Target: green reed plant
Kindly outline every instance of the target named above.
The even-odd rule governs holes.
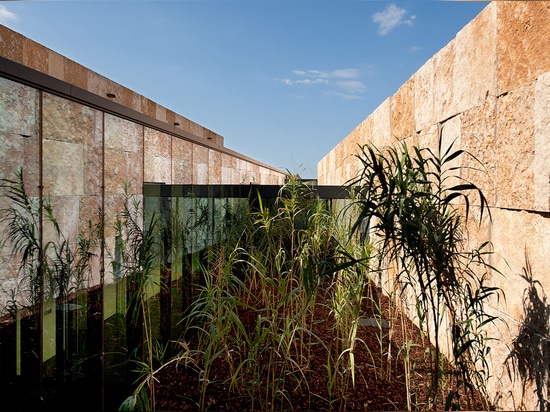
[[[191,311],[185,320],[189,322],[187,329],[196,331],[197,343],[196,353],[198,359],[196,363],[199,367],[200,396],[199,403],[201,410],[205,409],[205,404],[208,385],[216,380],[210,375],[216,362],[224,362],[231,371],[235,370],[238,359],[234,359],[233,355],[238,353],[236,349],[247,345],[249,341],[248,335],[238,315],[238,308],[241,302],[234,293],[236,287],[245,287],[239,279],[231,273],[236,254],[225,256],[226,248],[220,247],[211,252],[211,264],[208,270],[203,273],[204,279],[204,284],[201,288],[199,297],[193,305]]]
[[[463,385],[469,391],[479,390],[484,394],[484,382],[478,378],[487,375],[487,364],[482,362],[478,354],[488,352],[486,331],[482,328],[497,319],[485,312],[485,303],[500,290],[485,285],[486,273],[495,269],[486,262],[488,243],[470,251],[466,249],[465,223],[470,214],[470,195],[477,195],[481,218],[489,209],[484,195],[476,185],[463,179],[460,174],[461,166],[456,166],[456,161],[463,155],[473,156],[463,150],[453,150],[453,143],[445,150],[442,145],[442,136],[440,132],[438,151],[414,147],[409,149],[405,143],[380,150],[371,145],[363,145],[358,156],[363,165],[359,177],[350,182],[350,186],[358,189],[363,197],[357,201],[361,210],[354,226],[354,232],[365,226],[378,250],[379,268],[391,267],[393,277],[402,294],[411,293],[418,297],[419,308],[428,325],[434,344],[432,367],[432,382],[429,402],[436,408],[442,380],[446,373],[460,373],[461,379],[455,382],[456,387]],[[441,338],[445,330],[442,324],[446,318],[450,324],[452,332],[450,338],[453,347],[452,360],[455,369],[451,371],[442,370]],[[458,397],[458,388],[450,394],[451,398]]]
[[[199,288],[200,292],[184,320],[188,338],[197,344],[191,352],[199,378],[197,406],[201,409],[208,409],[208,387],[213,384],[227,385],[230,392],[248,399],[253,408],[264,410],[292,407],[292,397],[289,388],[310,397],[308,379],[310,373],[309,356],[312,345],[323,345],[312,331],[315,294],[325,269],[327,257],[334,248],[328,209],[314,195],[311,187],[293,175],[274,201],[268,202],[258,196],[253,204],[255,208],[246,213],[234,214],[242,222],[230,224],[232,230],[224,232],[223,241],[211,248],[201,268],[203,283]],[[227,381],[219,382],[216,373],[220,366],[231,374]]]
[[[125,185],[124,191],[123,208],[121,215],[117,217],[115,225],[117,239],[120,250],[120,261],[112,260],[113,272],[118,271],[127,281],[127,306],[126,315],[128,344],[131,351],[129,361],[134,363],[138,377],[136,381],[144,381],[146,385],[138,385],[138,391],[127,398],[121,406],[122,410],[133,410],[136,406],[140,409],[155,410],[155,382],[154,375],[156,366],[155,349],[155,342],[153,338],[153,322],[151,318],[151,290],[160,285],[156,275],[159,270],[159,253],[158,234],[159,220],[155,214],[144,218],[142,205],[138,198],[129,193],[129,186]]]
[[[320,250],[316,251],[317,255],[322,257],[322,263],[319,269],[327,278],[326,301],[320,304],[328,306],[333,326],[334,340],[322,343],[327,346],[327,359],[326,363],[327,377],[327,390],[330,404],[335,407],[345,408],[348,394],[351,389],[355,387],[357,378],[356,374],[355,349],[357,345],[363,345],[368,352],[372,354],[363,340],[358,337],[359,320],[362,314],[362,303],[365,298],[365,293],[370,283],[369,261],[370,251],[368,243],[359,242],[353,238],[348,238],[355,211],[352,204],[337,211],[321,215],[320,225],[326,229]]]
[[[344,368],[348,373],[345,374],[346,379],[351,378],[352,387],[355,387],[355,366],[354,349],[357,344],[363,344],[370,351],[366,344],[357,335],[361,313],[361,307],[363,299],[365,299],[364,292],[369,280],[368,273],[359,266],[355,266],[340,271],[333,281],[330,305],[331,313],[334,318],[335,324],[335,333],[337,341],[341,343],[337,352],[339,353],[336,364],[336,370],[340,369],[338,366],[343,360]],[[347,381],[342,382],[342,389],[348,388]]]
[[[382,307],[382,303],[379,296],[370,296],[368,298],[373,309],[372,318],[376,321],[377,335],[376,335],[378,346],[377,356],[379,361],[379,367],[375,367],[375,372],[380,379],[386,380],[390,379],[389,352],[385,346],[388,341],[391,343],[388,338],[388,334],[385,330],[384,325],[384,320],[387,318]],[[374,356],[373,354],[373,363],[375,366]],[[390,327],[394,327],[392,323]]]

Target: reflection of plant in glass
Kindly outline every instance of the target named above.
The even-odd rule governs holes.
[[[120,262],[113,261],[113,270],[119,270],[122,276],[126,278],[127,286],[127,304],[126,319],[127,325],[128,347],[133,351],[131,360],[135,362],[138,372],[146,385],[140,385],[136,396],[130,397],[125,401],[125,407],[133,407],[137,406],[149,409],[154,409],[155,403],[154,377],[155,353],[163,352],[156,350],[152,334],[153,324],[151,317],[150,299],[150,293],[153,287],[158,285],[155,275],[158,271],[159,266],[158,219],[154,213],[144,219],[141,203],[130,194],[126,185],[124,195],[124,209],[121,216],[117,217],[116,229],[120,244]]]
[[[71,243],[65,236],[55,217],[54,212],[47,198],[32,197],[25,191],[22,168],[16,175],[16,180],[2,179],[1,187],[7,190],[7,196],[12,202],[11,207],[1,210],[0,221],[6,225],[6,230],[0,242],[1,247],[11,245],[12,254],[20,257],[19,267],[20,283],[28,289],[28,293],[16,294],[21,297],[28,296],[28,303],[29,309],[37,309],[41,298],[48,300],[54,296],[59,303],[65,303],[71,294],[88,286],[86,282],[90,274],[90,262],[93,256],[92,251],[100,234],[100,227],[89,221],[86,231],[79,232],[76,244]],[[44,243],[41,234],[45,225],[49,225],[52,230],[52,239]]]
[[[455,388],[448,396],[447,407],[455,407],[454,398],[459,396],[458,388],[462,386],[471,391],[477,389],[485,393],[485,381],[488,377],[488,366],[484,358],[490,348],[486,344],[487,338],[484,326],[497,319],[485,312],[484,303],[500,291],[485,284],[487,272],[494,269],[485,260],[487,243],[471,251],[465,250],[464,219],[468,219],[470,208],[469,192],[478,193],[481,218],[488,206],[484,196],[477,186],[459,177],[461,168],[453,162],[467,151],[459,150],[453,151],[453,144],[444,152],[440,134],[438,153],[429,149],[409,148],[403,143],[399,148],[393,147],[380,150],[370,145],[363,146],[358,157],[362,163],[362,173],[349,186],[359,188],[362,197],[358,201],[361,211],[354,227],[355,231],[366,227],[378,251],[379,263],[392,268],[390,272],[403,295],[410,293],[415,296],[421,316],[429,327],[435,346],[432,362],[432,386],[429,400],[435,409],[442,379],[448,374],[456,377]],[[444,331],[445,316],[450,325],[455,371],[442,370],[441,338]],[[461,200],[464,212],[462,216],[456,203]]]
[[[91,261],[94,256],[93,251],[101,234],[101,227],[89,220],[87,230],[79,232],[75,243],[67,238],[55,217],[54,212],[48,199],[29,195],[25,188],[22,168],[13,180],[1,179],[0,187],[5,190],[6,199],[10,201],[9,205],[0,211],[0,221],[5,228],[0,240],[0,249],[6,247],[11,249],[12,258],[17,261],[17,271],[13,289],[8,291],[9,298],[6,309],[14,321],[16,330],[15,352],[16,375],[22,374],[22,346],[29,346],[29,342],[22,342],[22,312],[23,308],[29,314],[31,339],[36,339],[32,353],[43,354],[40,344],[41,339],[40,334],[44,327],[45,321],[41,314],[46,313],[44,305],[55,305],[56,347],[57,368],[66,377],[79,367],[77,362],[72,367],[73,355],[80,350],[78,343],[69,339],[72,326],[69,313],[75,306],[85,310],[86,304],[68,305],[79,301],[86,292],[91,273]]]
[[[37,310],[39,306],[41,289],[42,253],[40,234],[41,226],[41,199],[37,197],[32,197],[27,194],[24,185],[22,168],[16,174],[16,180],[2,179],[1,187],[7,191],[6,196],[13,202],[9,207],[2,210],[0,218],[2,223],[6,225],[6,230],[3,234],[0,245],[1,247],[11,246],[11,254],[20,257],[18,268],[19,281],[17,283],[17,297],[29,299],[23,305],[32,310]],[[45,210],[49,209],[48,204],[44,201]]]

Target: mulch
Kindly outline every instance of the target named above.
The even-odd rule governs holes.
[[[374,321],[358,328],[356,345],[354,349],[355,385],[352,385],[348,369],[343,375],[347,383],[339,393],[332,392],[332,397],[328,393],[327,352],[326,347],[330,347],[336,357],[337,346],[332,316],[322,297],[318,297],[314,312],[312,332],[326,344],[308,344],[308,365],[303,382],[288,378],[285,382],[285,392],[279,397],[274,397],[276,404],[249,396],[244,388],[230,387],[231,371],[224,359],[218,358],[212,369],[211,379],[207,387],[204,403],[200,404],[200,388],[203,382],[195,369],[174,361],[156,373],[155,398],[156,410],[167,411],[207,410],[212,411],[290,410],[301,411],[333,410],[362,411],[425,410],[431,407],[426,403],[431,385],[430,368],[426,360],[427,347],[416,327],[409,321],[398,318],[386,320],[396,326],[391,328],[378,327]],[[399,351],[408,341],[410,350],[408,354],[409,364],[414,364],[414,371],[409,376],[413,394],[408,405],[404,353]],[[480,396],[461,396],[460,409],[484,410]],[[379,311],[374,308],[371,299],[364,299],[361,309],[363,319],[373,319]],[[370,288],[374,298],[380,302],[385,314],[389,313],[390,301],[375,288]],[[240,313],[242,322],[253,328],[257,313]],[[444,399],[439,399],[435,409],[440,410],[445,408]]]

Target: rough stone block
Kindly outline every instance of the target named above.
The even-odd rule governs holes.
[[[413,140],[416,146],[420,148],[429,148],[432,150],[436,150],[438,145],[439,133],[439,125],[434,124],[418,132]],[[408,140],[406,144],[409,144]]]
[[[332,170],[329,165],[329,158],[331,151],[320,160],[318,164],[318,183],[322,185],[329,185],[331,180],[330,180],[332,176]]]
[[[550,71],[539,77],[535,84],[534,128],[535,149],[534,170],[534,207],[536,211],[546,212],[550,212]]]
[[[325,170],[326,170],[326,157],[325,155],[317,164],[317,182],[321,185],[322,185],[326,184],[326,176],[327,174]]]
[[[495,135],[496,119],[496,105],[497,101],[496,97],[489,96],[482,105],[474,106],[461,114],[461,144],[460,148],[472,154],[462,156],[462,168],[461,172],[464,179],[477,185],[482,191],[487,200],[492,207],[496,204],[497,165],[499,161],[499,157],[496,153],[496,142],[497,136]]]
[[[498,156],[496,175],[496,206],[506,208],[534,210],[534,170],[533,170],[535,151],[534,126],[534,88],[532,84],[514,90],[498,98],[497,108],[496,131],[497,135],[494,156]]]
[[[122,192],[117,194],[106,194],[104,197],[104,206],[105,210],[104,227],[104,235],[107,243],[109,243],[108,239],[113,239],[113,247],[108,247],[108,251],[114,256],[114,239],[117,234],[116,229],[117,218],[121,218],[124,210],[124,206]],[[107,253],[105,256],[109,256]]]
[[[454,91],[455,51],[455,41],[454,39],[432,57],[433,67],[433,87],[429,92],[433,97],[432,120],[439,121],[443,121],[457,113],[457,107],[455,101]]]
[[[346,154],[347,154],[346,147],[348,139],[345,139],[345,140],[337,144],[334,149],[335,153],[335,158],[339,160],[337,160],[339,166],[340,166],[345,162]]]
[[[516,321],[521,321],[524,317],[525,291],[528,285],[521,277],[527,267],[527,260],[529,260],[533,278],[540,282],[540,287],[546,291],[550,290],[550,269],[547,252],[550,247],[550,221],[541,214],[519,211],[495,209],[492,216],[493,222],[491,233],[491,238],[494,249],[494,256],[493,260],[494,266],[502,272],[503,276],[497,275],[493,276],[492,282],[503,290],[506,296],[506,302],[501,303],[505,306],[505,313]]]
[[[258,165],[250,163],[251,162],[246,162],[247,164],[248,175],[250,176],[250,182],[253,183],[257,184],[261,184],[260,175],[260,168]]]
[[[94,109],[51,94],[45,93],[43,107],[43,135],[44,139],[73,143],[82,144],[85,137],[93,134],[96,128],[96,118],[98,114]]]
[[[391,119],[390,115],[391,111],[391,98],[388,98],[377,107],[371,115],[372,119],[372,143],[376,146],[380,147],[392,144],[395,140],[392,135],[391,130]]]
[[[190,132],[191,127],[190,126],[191,123],[190,120],[178,114],[176,114],[175,120],[176,126],[175,124],[176,127],[185,131]]]
[[[171,126],[176,126],[174,125],[176,117],[176,113],[170,110],[166,109],[166,119],[165,121]]]
[[[29,290],[27,282],[21,284],[21,280],[17,275],[22,256],[18,255],[13,255],[9,253],[2,252],[0,255],[2,258],[2,265],[0,265],[0,290],[8,292],[13,291],[18,293],[17,299],[18,302],[22,303],[21,307],[28,302],[24,300],[29,297],[20,292],[24,290]],[[9,307],[11,297],[9,293],[2,293],[0,296],[0,307],[5,308]]]
[[[54,158],[48,158],[52,163],[48,163],[45,156],[44,168],[54,168],[54,175],[59,174],[58,179],[70,179],[72,175],[63,176],[64,172],[60,165],[66,160],[70,162],[63,167],[69,167],[72,174],[79,167],[78,176],[83,176],[84,187],[80,188],[84,193],[93,194],[101,193],[102,179],[102,165],[103,161],[102,150],[102,113],[89,107],[78,104],[56,96],[45,93],[43,107],[43,131],[44,145],[48,146],[48,150],[44,150],[44,155],[54,156],[58,155],[63,158],[59,161]],[[66,147],[77,156],[72,160],[68,154],[58,153],[55,150],[63,150],[64,145],[53,144],[54,141],[72,145]],[[58,181],[55,185],[63,185],[63,181]],[[60,189],[69,190],[70,185]],[[75,166],[70,165],[71,160],[75,162]],[[46,176],[46,181],[54,176]],[[78,148],[71,146],[78,144]],[[47,152],[53,150],[52,154]],[[52,194],[56,194],[55,190]]]
[[[79,222],[78,231],[82,233],[87,233],[88,229],[88,224],[91,223],[92,227],[97,227],[97,225],[101,223],[100,216],[100,212],[102,208],[103,199],[101,194],[97,195],[84,195],[79,198]]]
[[[28,194],[37,196],[39,183],[39,131],[38,108],[38,93],[32,88],[4,79],[0,79],[0,141],[0,178],[15,179],[17,173],[22,167],[25,186]]]
[[[235,177],[234,169],[222,166],[221,171],[221,177],[222,181],[226,184],[238,184],[239,182],[235,180],[236,175]]]
[[[131,104],[130,108],[131,108],[136,111],[140,112],[142,111],[145,104],[144,101],[145,98],[141,95],[135,92],[131,92]]]
[[[372,117],[370,116],[356,128],[352,132],[341,144],[344,144],[346,148],[344,158],[336,157],[340,167],[341,172],[340,181],[347,182],[357,177],[362,167],[362,163],[360,159],[363,146],[368,143],[372,143],[372,130],[373,124]]]
[[[433,111],[434,103],[433,86],[434,82],[433,63],[433,56],[413,75],[414,81],[414,105],[415,127],[416,131],[422,130],[430,126],[434,121],[434,116]]]
[[[80,195],[58,195],[48,196],[49,201],[52,208],[52,213],[58,225],[64,239],[68,241],[71,246],[75,248],[77,244],[80,227]],[[44,231],[43,238],[44,245],[51,241],[58,245],[61,239],[58,238],[57,233],[54,229],[52,224],[46,218],[43,227]]]
[[[103,179],[103,114],[98,111],[90,109],[89,115],[93,118],[92,130],[86,132],[83,137],[84,151],[84,193],[87,195],[99,195],[102,193]]]
[[[132,109],[134,105],[134,92],[131,90],[123,86],[119,86],[121,87],[121,98],[119,102],[122,105],[128,108]]]
[[[236,168],[237,164],[237,159],[233,156],[229,155],[225,153],[221,153],[221,158],[222,166],[228,168]]]
[[[499,94],[503,94],[524,84],[532,82],[541,74],[550,71],[550,60],[547,52],[550,35],[550,3],[545,1],[500,1],[495,3],[497,8],[498,26],[498,88]]]
[[[461,116],[455,116],[444,122],[441,126],[440,138],[441,140],[441,149],[438,149],[439,141],[431,148],[434,154],[437,156],[443,157],[447,152],[452,153],[461,149]],[[444,176],[448,179],[445,183],[446,187],[452,187],[461,183],[459,170],[452,170],[455,168],[460,168],[464,155],[463,155],[445,163],[445,171]],[[461,200],[458,198],[457,202]]]
[[[124,88],[120,85],[99,74],[89,70],[87,72],[87,79],[88,91],[89,91],[101,97],[106,98],[114,102],[123,103],[125,99]]]
[[[205,138],[204,132],[204,128],[200,125],[193,122],[191,122],[190,125],[190,132],[196,136],[203,138]]]
[[[167,109],[164,107],[160,105],[157,105],[156,107],[156,111],[155,118],[160,121],[165,122],[167,122]]]
[[[157,113],[157,103],[147,98],[145,98],[145,102],[146,106],[142,112],[148,116],[152,118],[155,118]]]
[[[35,89],[12,81],[4,78],[0,78],[0,131],[10,134],[30,136],[38,134],[38,102],[39,94]]]
[[[391,132],[394,139],[400,140],[413,135],[415,131],[414,104],[414,77],[412,77],[406,82],[405,82],[391,98],[391,111],[390,115],[391,127]]]
[[[453,82],[456,112],[461,112],[475,106],[482,104],[488,96],[497,96],[497,31],[496,8],[495,4],[490,4],[475,18],[458,33],[455,39],[455,58]]]

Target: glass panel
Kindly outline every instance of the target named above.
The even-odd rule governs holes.
[[[97,331],[95,320],[102,311],[96,304],[88,305],[88,292],[100,287],[102,270],[101,241],[102,173],[103,157],[102,152],[103,114],[95,109],[43,92],[42,111],[43,199],[43,303],[42,351],[43,363],[43,396],[47,405],[72,406],[81,402],[81,398],[89,398],[88,406],[101,407],[101,386],[97,384],[101,375],[101,333],[92,335],[87,333],[88,326]],[[90,302],[99,301],[96,296]]]
[[[103,343],[104,351],[103,387],[105,410],[117,410],[124,399],[131,393],[132,371],[135,365],[127,362],[135,346],[135,338],[141,339],[141,334],[132,327],[131,317],[127,316],[127,309],[130,305],[131,290],[132,286],[128,279],[129,266],[133,265],[126,254],[127,248],[129,224],[124,224],[125,204],[125,196],[129,196],[127,205],[135,224],[132,228],[143,230],[143,200],[142,193],[143,171],[143,126],[110,114],[104,114],[104,202],[105,206],[104,225],[104,257],[103,315],[100,319],[103,323],[104,339]]]
[[[40,267],[39,261],[40,239],[40,197],[39,92],[34,89],[0,77],[0,178],[11,180],[7,187],[0,188],[0,207],[7,219],[0,223],[0,237],[7,242],[0,252],[0,365],[0,394],[2,405],[6,410],[33,409],[39,406],[40,370],[40,307],[39,303]],[[29,231],[10,230],[10,222],[14,224],[19,214],[19,223]],[[35,388],[34,393],[28,393],[28,386]],[[9,194],[17,197],[10,200]],[[16,241],[21,241],[18,248]]]

